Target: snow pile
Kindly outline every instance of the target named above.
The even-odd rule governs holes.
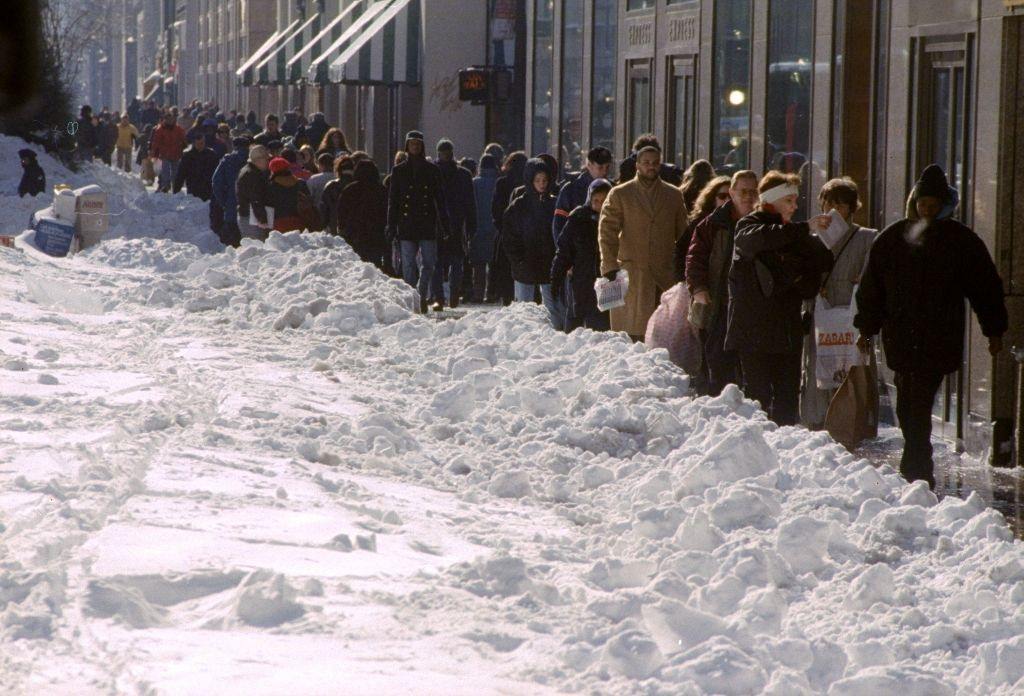
[[[327,234],[281,233],[274,231],[265,243],[248,239],[240,249],[226,248],[222,254],[202,255],[197,248],[158,239],[111,240],[82,253],[83,258],[117,267],[152,269],[155,273],[140,276],[137,283],[120,289],[118,301],[160,307],[182,307],[188,314],[222,310],[235,327],[246,330],[254,324],[267,325],[278,331],[298,328],[313,329],[322,335],[351,335],[382,324],[387,325],[408,318],[418,303],[416,292],[400,281],[381,275],[375,267],[360,260],[344,240]]]
[[[6,164],[0,174],[0,210],[5,211],[0,224],[0,234],[16,235],[28,228],[32,213],[53,204],[53,186],[63,183],[75,188],[97,183],[107,194],[111,228],[104,239],[127,238],[132,239],[152,237],[190,243],[207,253],[218,251],[223,247],[209,228],[208,205],[182,192],[175,195],[153,195],[148,192],[139,178],[138,167],[133,164],[133,173],[118,171],[97,161],[83,165],[79,172],[73,172],[38,146],[29,144],[18,138],[0,135],[0,161]],[[35,197],[19,197],[17,191],[22,172],[17,152],[21,149],[33,149],[37,154],[37,159],[46,176],[47,190]]]

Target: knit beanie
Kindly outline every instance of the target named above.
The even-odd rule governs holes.
[[[945,174],[939,165],[933,164],[927,167],[922,173],[916,185],[916,193],[918,197],[925,196],[934,197],[944,201],[949,193],[949,185]]]
[[[276,157],[270,160],[269,167],[271,174],[274,175],[290,171],[290,165],[288,161],[281,157]]]

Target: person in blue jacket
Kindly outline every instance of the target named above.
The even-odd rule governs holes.
[[[490,208],[499,174],[500,161],[493,155],[486,154],[481,157],[479,165],[479,174],[473,180],[477,222],[476,233],[470,241],[470,258],[473,284],[472,301],[476,303],[482,303],[487,295],[486,286],[489,266],[494,253],[496,229]]]
[[[223,210],[224,222],[219,235],[223,244],[237,247],[240,243],[240,229],[238,223],[236,184],[240,171],[245,165],[248,158],[250,143],[250,138],[246,136],[233,138],[232,143],[234,150],[222,158],[214,172],[212,183],[212,189],[213,197]]]

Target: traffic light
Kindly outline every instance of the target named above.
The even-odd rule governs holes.
[[[459,100],[468,101],[476,105],[502,103],[510,100],[511,82],[511,70],[503,67],[476,66],[459,70]]]

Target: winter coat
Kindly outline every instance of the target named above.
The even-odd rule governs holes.
[[[476,231],[477,225],[476,199],[474,192],[473,178],[470,172],[453,161],[437,162],[449,220],[450,232],[442,241],[442,250],[449,255],[461,256],[469,248],[469,244]]]
[[[200,151],[193,146],[183,153],[173,185],[173,192],[176,193],[180,191],[183,185],[187,186],[189,194],[199,198],[204,201],[208,201],[212,196],[212,179],[221,158],[211,149],[206,147]]]
[[[177,125],[169,126],[162,123],[153,131],[149,146],[150,157],[163,160],[174,161],[180,160],[186,145],[186,138],[184,129]]]
[[[153,126],[154,130],[160,122],[161,116],[159,109],[155,107],[145,107],[140,113],[140,123],[142,127],[149,125]]]
[[[552,224],[553,237],[557,240],[571,213],[580,206],[585,205],[588,193],[588,189],[593,178],[588,171],[584,170],[566,181],[562,186],[557,197],[555,215]]]
[[[470,242],[470,261],[475,264],[489,263],[493,256],[495,242],[496,228],[491,214],[490,207],[493,200],[498,174],[497,169],[482,169],[480,174],[473,179],[474,194],[476,203],[476,232]]]
[[[212,193],[214,198],[224,211],[224,222],[235,222],[238,218],[238,204],[236,184],[240,173],[248,158],[248,147],[241,147],[221,159],[214,172],[212,182]]]
[[[314,113],[310,124],[304,128],[304,133],[307,138],[314,149],[318,148],[325,134],[330,128],[329,124],[326,122],[324,114],[320,113]]]
[[[354,180],[351,173],[346,171],[341,177],[330,181],[325,186],[321,198],[320,209],[322,218],[325,222],[325,231],[334,235],[338,234],[337,219],[338,201],[342,192]]]
[[[338,198],[336,216],[339,233],[352,247],[362,260],[369,262],[380,261],[389,246],[385,237],[385,229],[387,221],[387,193],[379,178],[379,173],[374,163],[370,159],[357,163],[354,174],[354,181],[345,187]]]
[[[612,331],[624,331],[633,336],[645,336],[647,324],[659,301],[659,294],[673,285],[673,252],[675,241],[686,231],[687,214],[681,190],[659,179],[652,182],[650,190],[646,190],[640,178],[635,178],[629,182],[613,188],[608,195],[599,220],[599,241],[601,253],[601,274],[624,268],[629,273],[629,285],[625,306],[610,311]]]
[[[22,159],[23,174],[17,190],[20,198],[26,195],[35,196],[45,191],[46,185],[45,174],[34,156]]]
[[[302,223],[299,213],[298,201],[300,193],[310,195],[304,182],[297,179],[289,172],[284,172],[271,178],[267,188],[267,204],[274,209],[274,229],[283,232],[302,229]]]
[[[873,336],[881,331],[887,365],[896,372],[925,372],[947,374],[958,370],[962,365],[965,324],[964,299],[969,300],[985,337],[996,337],[1006,333],[1008,322],[1002,282],[985,244],[971,229],[952,219],[935,220],[922,234],[918,245],[907,242],[906,235],[916,223],[912,219],[903,219],[891,225],[881,233],[871,248],[867,267],[856,295],[858,311],[853,323],[863,336]]]
[[[135,126],[129,123],[126,127],[119,124],[117,127],[118,132],[116,142],[116,147],[121,150],[130,150],[133,146],[134,141],[139,138],[139,131]]]
[[[247,162],[240,171],[236,184],[236,198],[238,209],[238,216],[241,221],[249,222],[251,212],[260,223],[267,223],[266,207],[269,203],[268,195],[269,177],[268,172],[262,171],[251,162]]]
[[[450,228],[440,171],[436,165],[419,156],[413,157],[393,168],[390,179],[387,224],[389,238],[410,241],[439,240]]]
[[[77,144],[79,148],[93,148],[97,146],[97,127],[93,125],[91,117],[88,118],[81,118],[77,120],[78,127],[76,132]]]
[[[280,129],[283,134],[287,136],[295,136],[301,125],[300,119],[299,119],[297,114],[293,112],[286,112],[284,122],[281,124]]]
[[[556,253],[551,270],[551,281],[554,286],[562,286],[568,271],[572,271],[572,292],[574,316],[581,318],[597,311],[596,295],[594,289],[594,283],[600,275],[600,251],[598,241],[598,230],[599,214],[589,206],[578,206],[569,216],[558,237]]]
[[[253,137],[253,144],[258,144],[266,146],[271,142],[275,140],[281,141],[285,136],[280,130],[272,132],[265,130],[263,130]]]
[[[678,280],[685,280],[692,296],[703,290],[708,292],[711,303],[707,326],[711,325],[720,311],[724,311],[728,302],[728,277],[733,254],[736,222],[733,218],[734,203],[728,201],[702,220],[697,223],[687,249],[682,251],[685,273]],[[677,269],[681,251],[677,245]]]
[[[97,150],[101,153],[111,152],[114,149],[118,134],[116,125],[101,121],[96,128]]]
[[[555,252],[554,240],[551,234],[551,223],[555,207],[555,197],[549,193],[538,193],[531,188],[512,202],[505,213],[502,228],[504,250],[508,258],[513,280],[527,284],[549,284],[551,280],[551,270]],[[527,181],[531,181],[540,167],[537,160],[531,160],[527,163],[525,175]]]
[[[757,210],[736,223],[732,262],[729,273],[729,292],[728,325],[725,346],[730,350],[784,354],[799,353],[802,348],[803,330],[801,319],[802,300],[814,297],[820,285],[821,275],[832,267],[833,259],[831,252],[818,238],[810,235],[808,222],[784,223],[778,214]]]

